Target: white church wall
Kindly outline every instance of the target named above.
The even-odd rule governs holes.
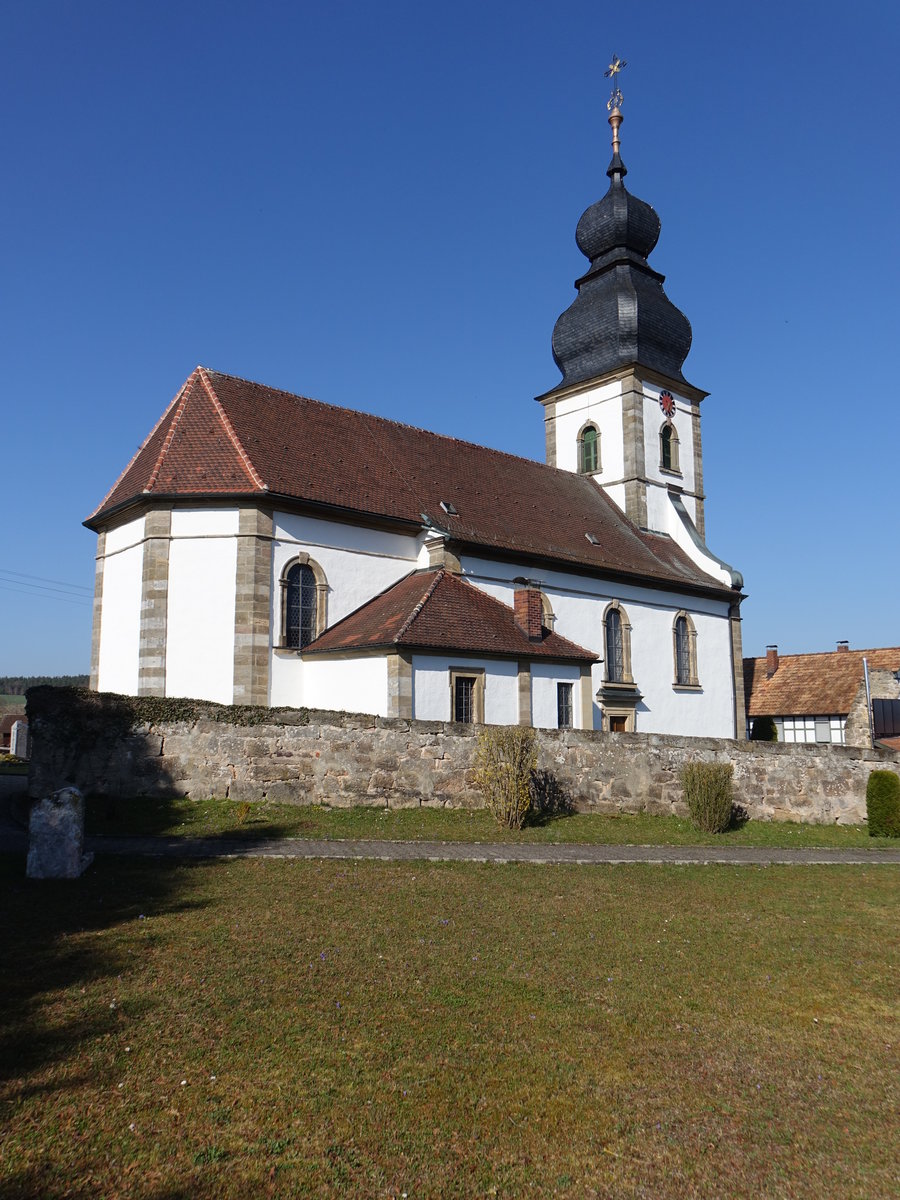
[[[572,683],[573,725],[577,729],[581,724],[581,704],[580,669],[576,666],[562,664],[531,662],[532,708],[532,725],[541,728],[556,728],[558,722],[557,699],[557,683]]]
[[[578,436],[585,424],[592,423],[597,427],[600,437],[600,471],[596,476],[599,482],[619,480],[624,476],[624,443],[622,425],[621,381],[614,381],[556,401],[556,439],[557,467],[574,472],[578,472]]]
[[[361,655],[353,658],[309,658],[303,664],[302,699],[294,702],[309,707],[354,712],[371,713],[380,716],[387,716],[388,692],[387,657],[379,655]]]
[[[485,675],[484,696],[484,715],[486,724],[518,724],[518,667],[516,661],[475,658],[460,654],[448,656],[415,654],[413,658],[413,714],[416,719],[452,721],[450,683],[450,669],[483,670]]]
[[[611,600],[618,600],[625,609],[631,626],[632,675],[644,698],[636,716],[638,732],[669,732],[695,736],[734,737],[730,628],[727,602],[703,597],[693,597],[549,570],[542,570],[466,557],[461,564],[468,580],[508,606],[513,606],[514,578],[524,574],[539,580],[555,614],[554,632],[604,657],[604,613]],[[677,613],[683,609],[690,614],[697,632],[698,673],[702,690],[698,694],[673,689],[674,671],[673,623]],[[592,693],[595,697],[605,678],[602,661],[592,668]],[[601,728],[599,701],[594,700],[593,727]]]
[[[332,626],[415,569],[420,540],[415,537],[294,514],[275,512],[274,520],[273,568],[271,622],[275,645],[281,628],[281,590],[279,583],[286,565],[300,552],[308,553],[323,570],[328,586],[326,607],[327,627]],[[312,660],[304,662],[294,653],[272,650],[270,665],[270,704],[274,706],[314,703],[307,699],[304,675]],[[357,705],[352,711],[383,711],[372,709],[360,710]]]
[[[235,591],[239,514],[237,509],[177,509],[172,512],[167,608],[166,695],[191,697],[229,704],[233,702]]]
[[[663,388],[645,382],[643,409],[645,472],[650,483],[647,487],[647,516],[649,529],[671,533],[671,511],[666,490],[669,483],[674,483],[689,493],[695,490],[693,427],[690,404],[676,393],[672,393],[676,408],[672,420],[678,439],[678,473],[669,473],[661,469],[660,431],[667,420],[659,406],[659,398]],[[683,500],[693,520],[696,515],[696,507],[692,497],[686,495]]]
[[[140,517],[108,531],[105,546],[98,674],[98,689],[134,696],[138,689],[141,603],[142,591],[144,518]]]

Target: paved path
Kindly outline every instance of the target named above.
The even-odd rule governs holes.
[[[640,862],[655,864],[729,864],[733,865],[820,864],[887,865],[900,863],[900,850],[775,849],[742,847],[632,846],[576,844],[471,843],[453,842],[301,839],[297,838],[264,839],[216,837],[87,837],[86,848],[98,855],[127,855],[193,858],[222,857],[257,857],[355,859],[399,861],[467,861],[493,863],[520,862],[542,864],[620,864]],[[0,850],[26,853],[26,834],[7,825],[0,829]]]

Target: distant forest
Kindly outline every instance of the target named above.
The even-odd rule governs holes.
[[[68,676],[4,677],[0,676],[0,695],[23,696],[28,688],[36,686],[48,685],[55,686],[71,686],[86,687],[89,682],[89,675],[72,675]]]

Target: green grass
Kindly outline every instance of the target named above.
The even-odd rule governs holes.
[[[178,863],[101,859],[76,883],[28,883],[19,860],[0,860],[2,898],[0,1027],[0,1196],[132,1198],[586,1196],[879,1199],[896,1196],[896,1088],[899,1064],[895,975],[900,873],[883,868],[553,867],[261,860]]]
[[[0,775],[28,775],[28,763],[23,761],[0,761]]]
[[[284,837],[495,842],[745,846],[772,847],[897,848],[897,839],[869,837],[865,826],[805,825],[782,822],[750,821],[723,834],[705,834],[695,829],[687,819],[643,815],[614,817],[584,814],[555,817],[542,824],[514,832],[496,825],[487,812],[422,807],[396,810],[366,807],[339,809],[311,806],[255,804],[247,808],[228,800],[165,800],[146,798],[119,801],[95,796],[87,801],[86,827],[89,834],[156,834],[193,836]]]

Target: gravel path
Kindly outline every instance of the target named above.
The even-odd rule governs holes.
[[[529,844],[307,839],[298,838],[264,839],[217,837],[86,837],[86,848],[98,855],[132,855],[174,858],[251,857],[366,859],[393,861],[467,861],[491,863],[584,864],[621,864],[638,862],[657,864],[803,865],[807,864],[900,865],[900,850],[783,849],[742,847],[649,846],[570,844]],[[27,843],[26,833],[6,826],[0,829],[0,851],[26,853]]]

